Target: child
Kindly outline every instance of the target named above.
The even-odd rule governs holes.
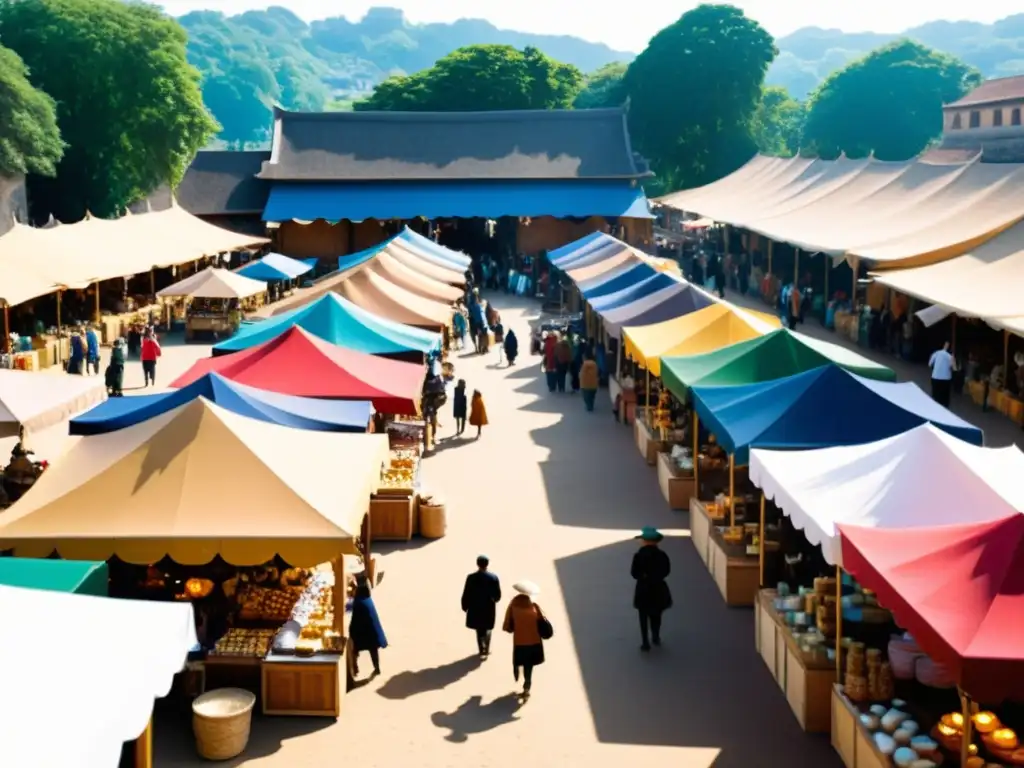
[[[467,413],[466,383],[464,379],[460,379],[458,382],[454,392],[453,403],[453,414],[457,429],[456,436],[463,434],[465,428]]]
[[[475,390],[473,394],[469,421],[470,425],[478,427],[477,439],[480,437],[483,426],[488,424],[486,409],[482,395],[479,391]]]

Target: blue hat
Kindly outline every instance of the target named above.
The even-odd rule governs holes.
[[[648,542],[660,542],[664,537],[655,527],[650,526],[643,527],[640,535],[635,538]]]

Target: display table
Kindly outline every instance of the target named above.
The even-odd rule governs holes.
[[[262,710],[265,715],[340,717],[343,700],[346,690],[346,658],[342,655],[322,655],[303,657],[270,653],[261,663]]]
[[[708,561],[708,549],[710,537],[710,530],[715,523],[710,518],[705,504],[692,495],[689,506],[690,512],[691,541],[697,550],[703,562],[707,565]]]
[[[889,768],[891,761],[877,747],[870,733],[860,722],[860,712],[855,706],[843,693],[840,684],[833,684],[831,688],[831,743],[841,758],[846,768]]]
[[[707,566],[726,603],[731,607],[749,607],[755,604],[760,587],[760,564],[758,558],[746,555],[744,545],[736,545],[725,542],[717,526],[712,526],[710,531]]]
[[[832,728],[830,699],[836,678],[834,663],[823,654],[808,654],[802,650],[774,606],[776,590],[760,590],[755,608],[755,643],[759,653],[778,683],[803,730],[810,733],[826,733]]]
[[[646,422],[642,411],[634,421],[634,437],[638,449],[648,465],[656,466],[658,454],[671,449],[671,444],[667,441],[662,441]]]
[[[371,497],[369,508],[371,539],[376,540],[388,540],[409,541],[413,535],[414,519],[414,498],[410,490],[409,495],[385,494],[378,494]]]
[[[678,474],[669,452],[659,452],[657,455],[656,464],[659,487],[670,508],[674,510],[685,510],[689,508],[691,499],[695,492],[695,479],[692,474],[688,475]]]

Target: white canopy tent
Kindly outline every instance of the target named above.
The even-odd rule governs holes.
[[[803,451],[751,450],[749,473],[751,481],[786,514],[811,543],[820,546],[828,564],[843,565],[838,524],[877,528],[912,528],[988,521],[1002,518],[1013,511],[1024,512],[1024,453],[1015,447],[988,448],[971,445],[927,424],[894,437],[868,444]]]
[[[107,393],[102,377],[95,377],[51,375],[17,370],[0,370],[0,437],[18,435],[19,426],[24,426],[27,432],[36,432],[58,423],[106,399]]]
[[[136,601],[0,586],[0,614],[9,620],[0,637],[0,737],[6,766],[75,766],[79,768],[110,768],[118,764],[123,743],[138,738],[147,727],[155,699],[168,695],[175,674],[181,670],[196,640],[192,604]]]
[[[267,291],[267,285],[265,281],[256,280],[222,268],[209,267],[157,292],[159,298],[179,298],[238,299],[247,298]]]

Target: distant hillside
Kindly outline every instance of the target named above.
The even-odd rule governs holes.
[[[898,35],[870,33],[845,33],[840,30],[813,27],[803,28],[776,41],[781,53],[769,71],[768,80],[770,84],[784,86],[795,96],[802,99],[830,73],[874,48],[902,37],[909,37],[938,50],[955,55],[982,71],[988,77],[1000,77],[1024,73],[1024,13],[1011,16],[991,24],[938,21],[911,28]]]

